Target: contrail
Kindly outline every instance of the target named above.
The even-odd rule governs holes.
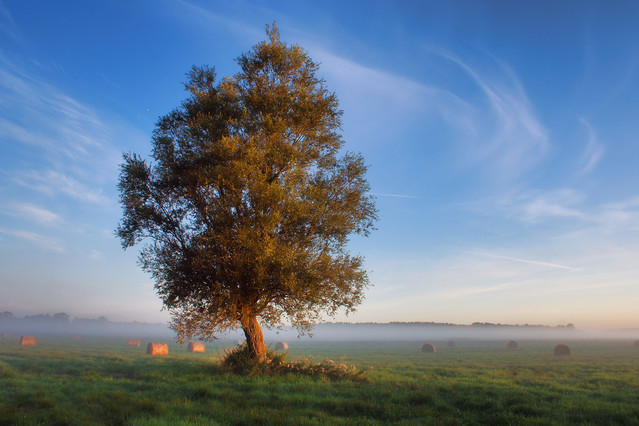
[[[523,263],[537,265],[542,266],[573,271],[582,271],[583,269],[579,268],[575,268],[568,266],[547,262],[531,260],[499,255],[485,253],[467,252],[470,254],[487,257],[506,260]]]
[[[394,197],[399,198],[412,198],[423,199],[427,197],[410,195],[395,194],[377,193],[373,193],[369,192],[368,194],[370,195],[377,196]]]

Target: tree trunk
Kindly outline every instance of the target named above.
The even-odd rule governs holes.
[[[266,347],[261,327],[258,322],[255,314],[244,314],[241,319],[241,325],[245,334],[250,357],[255,360],[263,360],[266,353]]]

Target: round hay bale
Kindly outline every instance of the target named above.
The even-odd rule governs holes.
[[[6,332],[4,333],[2,333],[2,338],[10,338],[10,334]]]
[[[189,342],[189,343],[187,348],[188,352],[197,353],[204,353],[205,351],[205,346],[203,342]]]
[[[455,348],[456,346],[455,342],[453,340],[449,340],[447,343],[447,347],[450,348]]]
[[[635,340],[637,341],[634,341],[633,346],[635,347],[639,347],[639,340]]]
[[[559,344],[554,347],[553,354],[557,356],[564,356],[571,355],[571,350],[567,345],[563,344]]]
[[[425,353],[434,353],[436,352],[436,348],[433,344],[429,343],[424,343],[421,348],[421,351]]]
[[[147,354],[154,355],[167,355],[168,353],[168,345],[167,343],[151,342],[147,345]]]
[[[513,340],[511,340],[507,342],[506,347],[509,349],[517,349],[518,347],[518,342]]]
[[[37,344],[37,338],[33,336],[21,336],[20,345],[21,346],[36,346]]]
[[[127,341],[127,345],[130,346],[134,346],[139,347],[140,345],[140,339],[138,338],[129,338]]]
[[[289,348],[288,344],[285,342],[281,341],[276,343],[275,348],[276,351],[287,351]]]
[[[73,339],[77,341],[81,341],[82,340],[82,336],[77,334],[73,336]]]

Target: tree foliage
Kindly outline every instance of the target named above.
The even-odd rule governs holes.
[[[275,327],[288,320],[303,333],[323,314],[334,315],[341,306],[351,312],[362,299],[368,279],[360,256],[351,256],[346,247],[352,234],[367,235],[373,228],[376,212],[365,177],[366,167],[360,154],[342,153],[343,141],[339,133],[342,113],[335,94],[328,91],[322,79],[317,76],[318,66],[300,46],[283,43],[275,26],[267,27],[267,39],[236,59],[241,71],[218,82],[213,68],[192,67],[185,87],[190,96],[176,109],[159,119],[152,140],[152,160],[147,161],[137,154],[125,154],[118,185],[124,215],[116,231],[125,249],[145,241],[140,257],[142,267],[153,275],[158,293],[170,313],[179,340],[210,337],[215,332],[243,327],[253,357],[261,357],[265,349],[260,324]]]

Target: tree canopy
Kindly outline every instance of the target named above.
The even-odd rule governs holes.
[[[218,82],[213,67],[192,67],[185,86],[189,96],[178,108],[159,119],[152,140],[153,151],[149,162],[136,154],[125,154],[118,187],[124,214],[116,232],[125,248],[144,242],[140,255],[141,266],[154,277],[156,290],[172,317],[171,325],[180,340],[210,338],[214,333],[243,328],[252,357],[263,357],[265,347],[261,326],[276,327],[287,321],[304,333],[324,314],[333,315],[341,308],[351,312],[361,302],[368,279],[361,256],[348,253],[347,244],[351,235],[369,235],[377,215],[365,176],[366,168],[362,155],[342,151],[344,143],[339,132],[342,114],[335,94],[327,90],[324,80],[317,76],[318,66],[300,46],[281,42],[277,28],[267,26],[267,39],[236,59],[241,71]]]

